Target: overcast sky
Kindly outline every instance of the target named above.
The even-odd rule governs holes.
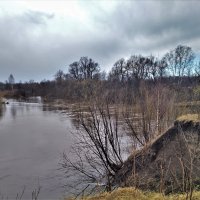
[[[109,0],[101,1],[86,0],[82,1],[67,0],[63,1],[59,0],[50,1],[46,0],[24,1],[4,0],[0,0],[0,82],[4,82],[12,72],[17,82],[18,80],[27,81],[31,80],[40,81],[43,79],[52,79],[54,74],[60,69],[66,72],[69,64],[77,60],[82,56],[89,56],[99,63],[102,70],[108,71],[112,66],[115,61],[122,57],[128,58],[131,54],[139,54],[161,56],[166,52],[180,44],[191,46],[197,53],[200,49],[200,1],[183,0],[177,1],[170,0],[162,1],[157,0],[153,1],[149,0],[144,1],[140,0],[123,1],[117,0],[113,1]]]

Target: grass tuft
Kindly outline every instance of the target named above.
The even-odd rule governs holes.
[[[105,192],[105,193],[99,195],[81,198],[83,200],[185,200],[186,198],[186,194],[177,194],[166,196],[160,193],[147,192],[143,192],[137,189],[130,187],[128,188],[119,188],[110,193]],[[200,192],[194,192],[192,200],[200,200]],[[72,197],[70,200],[74,200]]]
[[[197,114],[185,114],[187,115],[183,115],[177,118],[178,121],[188,121],[199,122],[200,120],[200,116]]]

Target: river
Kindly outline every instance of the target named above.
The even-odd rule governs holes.
[[[31,199],[31,192],[41,186],[41,190],[39,195],[39,199],[58,199],[67,194],[64,190],[63,186],[65,182],[63,174],[59,169],[60,167],[59,163],[62,157],[63,151],[69,152],[72,143],[71,132],[73,126],[72,123],[72,119],[69,113],[57,110],[53,110],[48,107],[43,105],[40,101],[34,102],[21,102],[13,100],[9,100],[9,104],[3,105],[0,111],[0,199],[16,199],[17,194],[21,194],[24,189],[23,199]]]

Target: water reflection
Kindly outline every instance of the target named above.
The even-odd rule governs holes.
[[[17,110],[15,106],[12,106],[10,110],[11,112],[12,118],[15,119],[17,114]]]
[[[80,128],[80,121],[78,117],[76,119],[76,116],[72,116],[71,118],[71,122],[77,130]]]
[[[3,118],[4,114],[6,111],[6,106],[3,104],[1,104],[0,107],[0,120]]]

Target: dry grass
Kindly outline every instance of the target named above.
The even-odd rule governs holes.
[[[177,118],[178,121],[188,121],[199,122],[200,120],[200,116],[197,114],[185,114],[187,115],[183,115]]]
[[[90,197],[85,197],[81,199],[84,200],[185,200],[186,198],[186,194],[181,194],[166,196],[161,195],[163,194],[158,193],[146,192],[146,193],[134,188],[120,188],[110,193],[104,193],[96,196]],[[200,192],[194,192],[193,198],[191,199],[196,200],[200,200]],[[71,200],[73,200],[73,198],[70,199]],[[69,199],[65,199],[68,200],[69,200]]]
[[[187,102],[183,102],[175,104],[178,106],[182,106],[180,107],[184,106],[182,107],[187,106],[200,105],[200,101],[191,101]]]
[[[8,91],[0,91],[0,97],[3,97],[8,94]]]

